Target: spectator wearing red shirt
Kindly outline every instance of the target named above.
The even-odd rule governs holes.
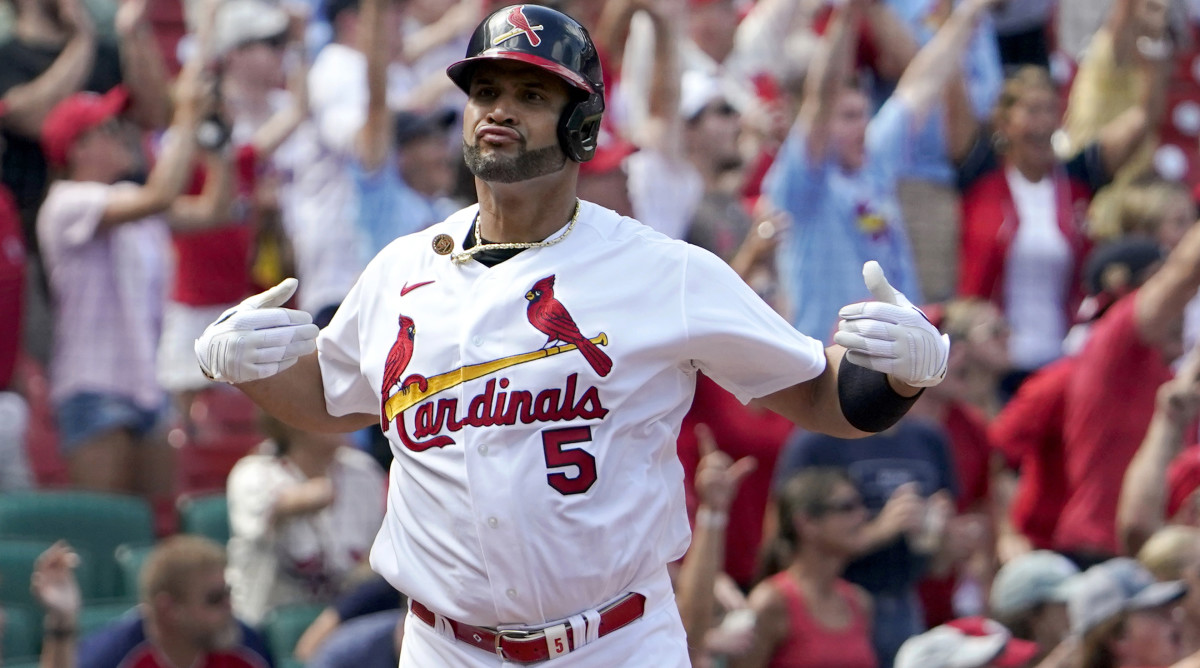
[[[678,442],[679,457],[684,467],[687,504],[693,516],[698,503],[694,481],[700,457],[699,444],[695,430],[698,425],[706,425],[723,451],[735,460],[750,456],[757,462],[757,466],[740,488],[729,509],[730,517],[726,538],[724,571],[746,592],[756,579],[758,553],[763,534],[763,522],[778,454],[792,429],[791,422],[770,411],[745,405],[702,374],[698,379],[691,410],[685,417]]]
[[[1060,118],[1060,100],[1048,71],[1030,66],[1020,70],[1007,80],[994,112],[994,144],[1001,157],[998,164],[989,144],[981,140],[966,158],[964,172],[981,176],[964,178],[959,286],[959,295],[989,299],[1001,307],[1011,328],[1010,355],[1015,371],[1005,389],[1010,394],[1027,374],[1061,356],[1061,344],[1083,296],[1077,280],[1090,246],[1084,231],[1084,215],[1093,193],[1105,185],[1156,125],[1161,112],[1165,76],[1154,77],[1139,104],[1105,127],[1096,141],[1068,163],[1058,161],[1050,141]]]
[[[950,560],[948,572],[939,576],[928,575],[920,584],[920,593],[928,627],[937,626],[958,616],[983,612],[983,594],[995,570],[993,546],[989,540],[991,501],[990,485],[992,448],[987,432],[988,418],[981,408],[969,402],[973,399],[985,401],[996,394],[996,385],[1001,373],[1007,368],[1006,328],[996,308],[984,300],[962,300],[927,309],[932,322],[951,338],[952,344],[946,379],[936,388],[930,388],[910,412],[912,416],[924,418],[941,428],[948,440],[951,458],[960,487],[956,500],[958,516],[954,521],[963,539]],[[956,613],[953,600],[956,589],[973,584],[978,594],[970,604],[964,597],[961,602],[971,606]]]
[[[252,291],[251,269],[256,236],[260,231],[252,205],[260,174],[269,169],[272,154],[307,117],[306,69],[302,62],[290,73],[288,93],[276,88],[286,78],[283,66],[285,50],[291,45],[295,54],[301,54],[302,30],[283,9],[262,0],[233,0],[222,5],[213,17],[215,42],[223,72],[220,91],[227,107],[228,136],[224,154],[197,166],[185,194],[199,197],[203,205],[178,213],[207,228],[172,234],[176,276],[164,313],[163,333],[158,353],[158,375],[160,383],[173,396],[178,412],[186,426],[194,394],[210,385],[196,364],[193,343],[207,325]]]
[[[1068,382],[1064,428],[1065,458],[1069,495],[1054,537],[1055,546],[1086,563],[1118,553],[1116,526],[1118,493],[1128,467],[1145,436],[1154,411],[1156,391],[1173,375],[1168,364],[1182,353],[1183,308],[1200,288],[1200,226],[1193,225],[1164,263],[1139,289],[1115,303],[1095,325],[1080,355],[1077,370]]]

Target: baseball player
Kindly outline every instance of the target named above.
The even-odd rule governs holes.
[[[400,666],[502,666],[558,660],[563,667],[687,666],[688,653],[666,566],[683,555],[689,540],[681,467],[673,447],[700,370],[745,401],[755,400],[808,429],[852,438],[885,429],[908,410],[922,386],[936,385],[945,373],[949,344],[871,262],[863,272],[876,301],[847,306],[833,347],[796,332],[715,256],[575,197],[579,164],[593,156],[604,102],[600,61],[585,28],[564,14],[532,4],[498,9],[474,31],[465,57],[447,72],[468,95],[463,126],[464,158],[476,178],[479,203],[428,229],[392,242],[369,264],[327,328],[319,333],[306,313],[280,308],[298,286],[292,278],[228,311],[197,340],[197,356],[208,376],[236,384],[267,411],[304,429],[330,431],[382,424],[394,452],[385,520],[372,550],[371,565],[411,599]]]

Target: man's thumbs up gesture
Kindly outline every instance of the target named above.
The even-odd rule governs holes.
[[[315,351],[318,329],[307,312],[281,308],[296,291],[299,282],[294,278],[288,278],[276,286],[262,293],[252,296],[225,312],[213,323],[207,327],[194,346],[201,369],[209,379],[236,384],[269,377],[294,365],[300,357]]]
[[[940,334],[920,310],[913,306],[905,296],[889,284],[879,264],[875,260],[864,264],[863,274],[866,285],[877,301],[857,303],[843,307],[839,312],[841,320],[833,340],[847,349],[846,357],[852,363],[890,375],[896,380],[915,387],[936,386],[945,377],[948,361],[949,337]]]

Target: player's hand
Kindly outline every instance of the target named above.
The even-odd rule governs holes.
[[[311,315],[303,311],[281,308],[297,289],[298,280],[288,278],[271,289],[248,298],[238,305],[224,312],[219,319],[207,327],[195,344],[195,350],[201,369],[209,379],[237,384],[269,377],[289,368],[301,357],[315,351],[318,328],[313,324]]]
[[[852,363],[890,375],[896,380],[915,387],[935,386],[944,379],[948,365],[949,337],[940,333],[929,321],[904,295],[889,284],[879,264],[873,260],[864,265],[863,274],[866,285],[877,301],[858,303],[843,307],[839,313],[841,320],[833,340],[847,349],[846,357]]]

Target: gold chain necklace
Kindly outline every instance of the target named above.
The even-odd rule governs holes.
[[[479,222],[479,214],[478,211],[473,222],[475,245],[471,248],[452,255],[451,260],[457,264],[462,264],[468,261],[477,253],[488,250],[528,249],[552,246],[564,240],[572,231],[577,221],[581,207],[580,199],[577,199],[573,214],[564,232],[553,239],[534,242],[486,243],[482,239]]]

